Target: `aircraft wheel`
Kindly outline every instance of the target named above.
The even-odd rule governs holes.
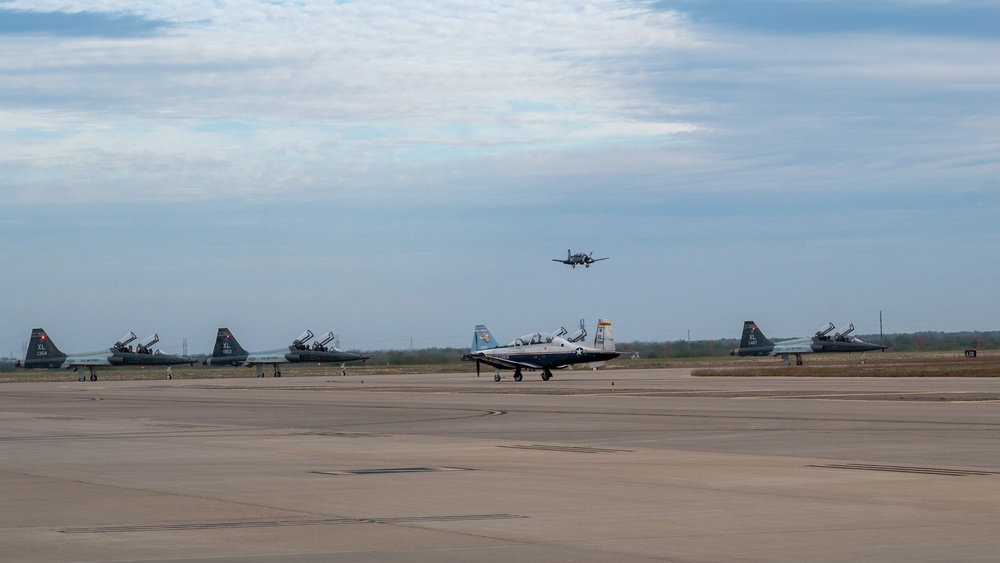
[[[542,376],[543,381],[547,381],[551,378],[551,374],[547,373],[548,372],[543,372]]]
[[[82,382],[86,381],[86,377],[83,375],[79,375],[78,377],[78,381]]]
[[[96,381],[97,379],[97,378],[96,374],[94,374],[90,376],[90,381]]]
[[[795,362],[797,366],[802,366],[803,364],[804,363],[800,360],[799,360]]]
[[[169,374],[169,373],[165,375],[166,380],[171,380],[172,378],[172,374]]]
[[[259,378],[263,378],[264,376],[265,375],[261,374],[257,376]]]
[[[279,372],[275,372],[274,375],[274,377],[281,377],[281,373]]]
[[[515,373],[513,377],[516,382],[520,382],[522,379],[522,375],[519,373]]]
[[[345,369],[341,369],[340,374],[341,378],[342,377],[346,376],[346,371]]]
[[[501,375],[498,373],[497,372],[494,376],[494,380],[497,382],[501,381]]]

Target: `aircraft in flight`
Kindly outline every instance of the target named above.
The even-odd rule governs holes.
[[[350,361],[365,361],[370,357],[359,354],[341,351],[331,344],[336,338],[331,331],[310,345],[306,343],[315,336],[309,329],[286,348],[257,352],[249,352],[242,348],[228,328],[219,328],[212,357],[205,359],[203,365],[255,367],[258,379],[264,377],[263,369],[265,364],[273,365],[273,377],[281,377],[280,364],[289,363],[342,363]],[[342,364],[341,375],[347,375]]]
[[[596,262],[609,259],[609,257],[600,258],[596,259],[592,258],[593,251],[589,254],[579,253],[572,254],[571,250],[567,250],[567,259],[551,259],[554,261],[569,265],[570,265],[575,269],[576,265],[582,265],[587,268],[592,264]]]
[[[485,325],[476,325],[470,352],[461,358],[465,361],[475,361],[478,376],[481,363],[496,367],[494,381],[501,381],[500,369],[514,369],[513,379],[518,382],[522,380],[522,370],[542,370],[542,379],[546,381],[552,377],[551,369],[564,369],[572,364],[588,363],[595,368],[620,355],[615,349],[610,320],[599,319],[593,348],[581,343],[587,334],[584,328],[567,337],[565,327],[552,334],[535,333],[520,337],[505,346],[500,346]]]
[[[133,349],[132,343],[137,338],[132,331],[117,341],[114,346],[106,350],[79,354],[67,354],[60,351],[41,327],[32,330],[25,359],[16,362],[15,367],[30,369],[42,368],[47,369],[72,369],[78,372],[78,381],[86,381],[86,376],[79,368],[87,368],[91,381],[97,381],[96,368],[104,366],[139,366],[143,369],[147,366],[167,366],[166,379],[171,379],[170,365],[193,364],[194,360],[184,356],[168,355],[152,348],[159,340],[158,335],[154,334],[138,342]]]
[[[790,365],[789,356],[795,354],[796,365],[802,365],[802,354],[835,352],[839,353],[862,352],[878,350],[885,350],[888,346],[864,342],[858,338],[849,336],[854,330],[854,325],[850,324],[846,329],[835,333],[833,337],[828,334],[837,328],[831,322],[813,336],[782,341],[775,343],[766,338],[757,326],[754,321],[745,321],[741,341],[739,348],[731,350],[730,354],[736,356],[781,356],[785,365]]]

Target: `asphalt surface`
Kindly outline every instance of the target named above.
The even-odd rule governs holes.
[[[0,560],[13,561],[498,561],[994,561],[1000,552],[1000,379],[864,378],[835,379],[690,377],[688,370],[578,371],[559,372],[549,383],[530,373],[521,383],[472,374],[298,377],[154,381],[15,383],[0,385]]]

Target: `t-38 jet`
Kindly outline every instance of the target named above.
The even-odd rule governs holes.
[[[587,335],[583,328],[566,338],[567,330],[563,328],[553,334],[535,333],[520,337],[505,346],[500,346],[485,325],[477,325],[474,332],[473,341],[470,351],[461,358],[465,361],[475,361],[478,375],[481,362],[496,368],[495,381],[501,381],[500,369],[514,369],[514,381],[522,381],[522,370],[542,370],[542,379],[548,381],[552,376],[551,369],[563,369],[572,364],[589,363],[593,367],[598,367],[608,360],[614,359],[620,355],[615,349],[610,321],[600,319],[598,325],[593,348],[580,343]]]
[[[311,345],[306,343],[315,336],[309,329],[286,348],[257,352],[248,352],[242,348],[228,328],[219,328],[212,357],[204,360],[204,365],[256,367],[257,377],[264,377],[263,369],[265,364],[273,365],[273,377],[281,377],[280,364],[287,363],[342,363],[350,361],[367,360],[368,356],[339,350],[331,344],[335,338],[333,333],[329,332]],[[342,365],[341,375],[347,375]]]
[[[152,348],[160,340],[156,334],[144,339],[133,347],[131,343],[137,339],[133,331],[117,341],[112,348],[102,351],[67,355],[58,349],[41,327],[32,330],[25,360],[16,362],[16,367],[31,369],[36,368],[54,368],[72,369],[78,372],[78,381],[85,381],[86,375],[78,368],[87,368],[91,381],[97,381],[96,368],[102,366],[168,366],[166,378],[171,380],[170,365],[193,364],[194,360],[188,357],[165,354]]]
[[[576,265],[582,265],[587,268],[593,263],[600,261],[609,259],[609,257],[600,258],[596,259],[592,258],[593,251],[589,254],[580,253],[572,254],[571,250],[567,250],[567,259],[551,259],[554,261],[570,265],[575,269]]]
[[[802,353],[847,352],[862,352],[878,350],[885,350],[889,346],[867,343],[849,335],[855,329],[852,323],[845,329],[835,333],[833,337],[828,335],[837,328],[831,323],[819,331],[814,336],[782,341],[775,343],[766,338],[753,321],[745,321],[741,341],[739,348],[731,350],[731,355],[740,356],[781,356],[785,365],[790,365],[789,355],[794,354],[796,359],[796,365],[802,365]]]

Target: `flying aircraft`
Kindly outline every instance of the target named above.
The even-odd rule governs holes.
[[[273,365],[273,377],[281,377],[280,364],[287,363],[342,363],[350,361],[367,360],[368,356],[339,350],[331,344],[335,337],[333,333],[329,332],[311,345],[306,343],[315,336],[309,329],[286,348],[257,352],[249,352],[243,349],[228,328],[219,328],[212,357],[204,360],[203,365],[256,367],[257,378],[264,377],[263,369],[265,364]],[[342,366],[341,375],[346,375],[346,371]]]
[[[587,268],[592,264],[596,262],[609,259],[609,257],[600,258],[596,259],[592,258],[593,251],[589,254],[580,253],[572,254],[571,250],[567,250],[567,257],[565,260],[561,259],[551,259],[554,261],[569,265],[570,265],[575,269],[576,265],[582,265]]]
[[[477,325],[474,332],[472,345],[469,353],[462,356],[463,361],[475,361],[478,376],[481,362],[496,368],[494,381],[501,381],[500,369],[514,369],[513,379],[518,382],[522,380],[522,370],[542,370],[542,379],[546,381],[552,377],[551,369],[563,369],[572,364],[588,363],[593,367],[597,367],[620,355],[615,349],[611,322],[601,318],[598,324],[593,348],[580,343],[587,335],[583,328],[566,338],[567,332],[565,327],[552,334],[535,333],[520,337],[505,346],[500,346],[485,325]]]
[[[753,321],[745,321],[741,341],[739,348],[731,350],[730,354],[736,356],[781,356],[785,365],[790,365],[789,355],[794,354],[796,359],[796,365],[802,365],[802,353],[847,352],[862,352],[878,350],[885,350],[888,346],[863,342],[858,338],[849,336],[855,326],[851,324],[845,329],[835,333],[833,337],[828,334],[836,329],[832,322],[818,332],[814,336],[788,340],[775,343],[766,338]]]
[[[137,343],[134,348],[129,344],[137,339],[132,331],[120,339],[110,349],[94,352],[68,355],[60,351],[41,327],[32,330],[25,359],[16,362],[16,367],[29,369],[44,368],[51,369],[62,368],[78,371],[78,381],[85,381],[86,375],[78,368],[87,368],[91,381],[97,381],[96,368],[100,366],[159,366],[168,365],[166,379],[172,378],[169,366],[195,363],[191,358],[166,354],[152,348],[159,340],[158,335],[154,334]]]

